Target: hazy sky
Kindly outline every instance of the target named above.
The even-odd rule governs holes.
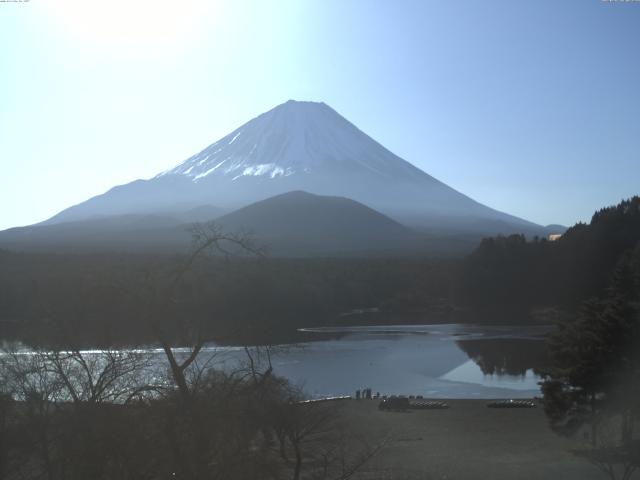
[[[27,3],[0,3],[0,229],[39,221],[118,184],[152,176],[190,156],[252,118],[288,99],[324,101],[390,150],[453,187],[490,206],[542,224],[587,221],[595,209],[640,192],[640,2],[589,0],[463,0],[381,1],[329,0],[204,2],[184,0],[32,0]]]

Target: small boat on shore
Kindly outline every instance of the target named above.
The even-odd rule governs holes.
[[[440,401],[421,401],[417,402],[410,402],[410,408],[413,409],[423,410],[432,409],[447,409],[450,407],[447,403]]]
[[[534,408],[537,406],[535,402],[530,400],[517,400],[510,399],[506,400],[500,400],[491,402],[487,404],[487,408]]]

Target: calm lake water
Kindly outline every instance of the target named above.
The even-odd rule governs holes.
[[[357,389],[369,388],[382,394],[419,395],[435,398],[525,398],[539,395],[538,379],[533,369],[545,366],[544,336],[552,329],[546,326],[515,327],[511,326],[483,326],[452,324],[431,325],[334,327],[303,330],[306,342],[277,346],[270,358],[275,372],[301,387],[309,398],[345,395],[354,395]],[[201,351],[202,362],[213,357],[211,365],[217,368],[232,368],[240,361],[245,361],[247,357],[242,347],[209,345]],[[165,369],[166,361],[162,350],[151,348],[140,350],[157,359],[156,366]],[[176,349],[178,356],[189,354],[186,349]],[[84,351],[84,355],[91,355],[92,351]],[[22,353],[29,354],[27,348]]]
[[[544,335],[552,329],[545,326],[524,327],[482,326],[449,324],[445,325],[353,327],[306,329],[319,335],[331,333],[341,335],[337,339],[306,342],[293,346],[283,353],[276,353],[272,361],[275,371],[301,386],[312,397],[336,395],[354,395],[356,389],[368,387],[382,394],[421,395],[436,398],[528,398],[539,394],[538,378],[532,370],[545,364]]]

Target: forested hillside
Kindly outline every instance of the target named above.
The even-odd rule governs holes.
[[[180,324],[186,317],[201,325],[206,336],[224,341],[267,341],[291,336],[297,328],[341,322],[351,324],[364,321],[361,315],[340,315],[356,309],[378,308],[388,311],[424,310],[436,302],[439,306],[449,292],[451,267],[447,262],[424,259],[280,259],[258,258],[203,258],[189,269],[171,294],[177,298],[170,308],[158,307],[185,261],[185,256],[132,255],[19,254],[0,251],[0,336],[5,338],[17,336],[32,342],[77,341],[87,344],[134,344],[154,341],[157,334],[149,327],[161,317],[166,329],[172,332],[176,343],[189,343]]]
[[[180,323],[187,318],[208,337],[226,341],[289,341],[297,328],[333,324],[471,322],[524,324],[535,320],[547,323],[553,318],[532,318],[531,313],[537,311],[574,313],[584,300],[603,295],[621,261],[640,266],[640,197],[636,197],[597,212],[589,224],[578,224],[556,241],[537,238],[529,240],[520,235],[485,239],[464,262],[453,259],[403,258],[339,258],[283,259],[246,256],[236,257],[203,257],[173,284],[188,255],[94,254],[19,254],[0,250],[0,337],[19,337],[37,343],[77,341],[90,344],[153,342],[157,335],[149,325],[162,323],[178,344],[190,342]],[[159,309],[159,299],[171,289],[175,301]],[[366,315],[344,313],[372,308],[381,313]]]
[[[611,280],[612,274],[618,264],[630,255],[638,256],[640,249],[640,197],[636,196],[617,205],[598,210],[593,216],[589,224],[580,223],[569,229],[562,237],[555,241],[537,238],[529,241],[520,235],[484,239],[478,247],[465,261],[460,276],[460,298],[464,303],[488,313],[496,311],[521,312],[543,307],[557,306],[568,309],[573,309],[587,298],[601,295]]]

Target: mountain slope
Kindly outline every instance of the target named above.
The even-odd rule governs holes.
[[[174,251],[188,247],[188,237],[185,232],[185,224],[175,217],[146,214],[124,214],[73,221],[13,228],[0,232],[0,247],[15,251],[72,253],[77,252],[112,252],[116,251],[161,252]]]
[[[537,232],[540,226],[487,207],[456,191],[395,155],[368,136],[324,103],[289,101],[255,118],[177,166],[148,180],[138,180],[112,189],[104,194],[65,210],[45,223],[53,223],[84,219],[94,216],[184,211],[202,204],[214,204],[229,211],[289,191],[302,190],[317,194],[351,198],[406,224],[418,225],[429,231],[449,233],[465,232],[488,233]]]
[[[424,241],[420,235],[378,212],[352,200],[342,197],[319,196],[300,191],[280,195],[255,203],[219,218],[217,222],[229,231],[247,231],[253,234],[258,243],[266,245],[273,254],[302,255],[363,253],[396,252],[404,250],[415,251],[423,246]]]
[[[401,255],[426,251],[428,245],[426,237],[355,201],[346,198],[321,196],[298,191],[279,195],[250,205],[214,220],[228,232],[250,233],[257,246],[265,247],[274,256],[362,255],[383,254]],[[68,222],[15,228],[0,233],[0,247],[18,251],[95,252],[152,252],[159,253],[186,252],[190,246],[190,222],[183,222],[173,217],[136,214],[129,214]]]

